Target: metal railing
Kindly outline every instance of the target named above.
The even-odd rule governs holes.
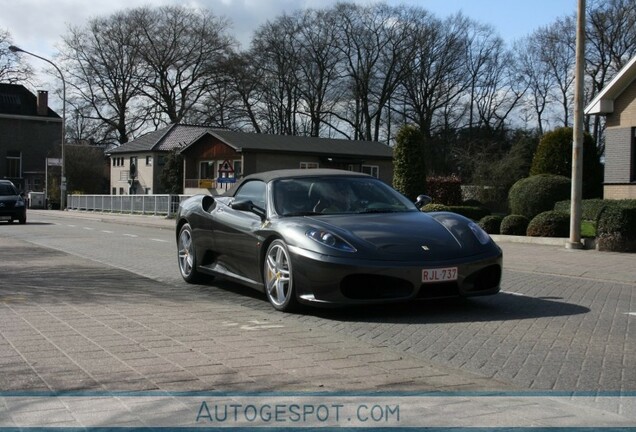
[[[189,195],[175,195],[162,194],[158,195],[67,195],[67,209],[74,210],[118,213],[152,215],[165,215],[169,217],[174,215],[178,209],[179,203],[191,196]]]

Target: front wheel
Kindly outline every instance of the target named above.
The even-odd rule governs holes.
[[[269,246],[265,257],[264,268],[264,274],[265,290],[268,300],[276,310],[288,312],[298,309],[298,302],[294,288],[293,271],[288,249],[284,241],[276,239]]]
[[[184,224],[179,233],[177,248],[178,246],[178,262],[181,275],[186,282],[191,283],[195,283],[201,280],[201,274],[197,271],[195,249],[192,234],[192,228],[188,223]]]

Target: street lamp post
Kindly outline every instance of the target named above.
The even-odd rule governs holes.
[[[62,81],[63,90],[62,103],[62,122],[61,145],[61,171],[60,194],[60,208],[61,210],[65,209],[65,192],[66,188],[65,167],[64,148],[65,150],[65,123],[66,101],[66,86],[64,77],[62,72],[56,64],[47,59],[13,45],[9,46],[10,51],[15,53],[22,52],[37,58],[46,62],[53,66],[59,74]]]

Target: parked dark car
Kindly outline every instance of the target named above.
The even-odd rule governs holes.
[[[197,195],[181,203],[176,220],[176,238],[180,273],[186,282],[199,282],[203,274],[224,276],[264,292],[275,310],[292,311],[299,303],[316,305],[367,304],[430,298],[489,295],[499,292],[502,269],[502,251],[476,223],[460,215],[448,212],[424,213],[417,207],[430,202],[430,198],[421,195],[416,205],[382,181],[368,175],[338,170],[311,169],[273,171],[247,176],[224,196]]]
[[[0,180],[0,221],[6,221],[10,223],[17,219],[21,225],[26,223],[26,203],[23,194],[19,193],[13,183],[7,180]]]

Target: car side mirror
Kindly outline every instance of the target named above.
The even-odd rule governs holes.
[[[423,195],[423,194],[418,196],[415,202],[416,207],[419,209],[432,202],[432,198],[426,195]]]
[[[253,213],[259,216],[262,220],[266,220],[266,213],[265,209],[255,205],[251,200],[241,200],[237,201],[233,201],[230,205],[232,209],[240,211],[248,211]]]

